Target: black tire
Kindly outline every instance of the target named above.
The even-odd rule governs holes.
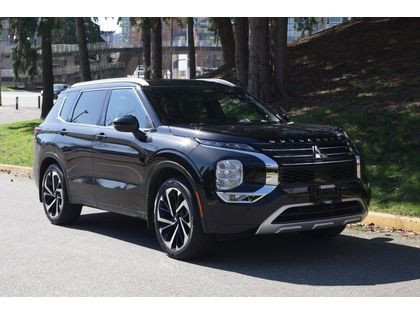
[[[195,258],[203,254],[213,246],[214,242],[213,235],[203,233],[203,231],[200,217],[198,213],[196,204],[189,186],[183,178],[176,177],[166,180],[159,189],[156,195],[154,205],[154,223],[156,235],[161,246],[168,256],[176,259],[183,260]]]
[[[329,228],[325,228],[311,231],[307,231],[301,232],[302,234],[305,238],[314,239],[328,239],[336,237],[341,234],[341,232],[345,229],[346,225],[342,226]]]
[[[59,225],[69,225],[75,223],[80,216],[82,206],[80,205],[70,203],[65,178],[60,168],[57,164],[51,164],[44,173],[40,188],[41,190],[41,197],[45,213],[52,224]]]

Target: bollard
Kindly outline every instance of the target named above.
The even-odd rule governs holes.
[[[18,110],[18,96],[16,96],[16,110]]]
[[[41,99],[40,94],[38,97],[38,109],[40,109]]]

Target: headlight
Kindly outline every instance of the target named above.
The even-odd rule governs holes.
[[[223,190],[228,190],[236,187],[240,185],[243,181],[243,166],[241,162],[237,160],[222,160],[217,163],[216,170],[216,185],[218,189]]]
[[[231,143],[215,141],[199,139],[196,139],[196,141],[203,145],[218,147],[230,149],[240,150],[251,151],[256,151],[254,148],[249,145],[240,143]]]

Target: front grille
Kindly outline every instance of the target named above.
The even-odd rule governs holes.
[[[307,221],[323,219],[343,216],[360,214],[364,211],[360,203],[356,201],[350,201],[346,202],[327,204],[313,205],[297,207],[293,207],[286,210],[275,219],[271,224],[281,224],[300,221]]]
[[[273,158],[281,164],[286,163],[292,160],[296,162],[314,159],[316,156],[316,147],[322,155],[322,158],[326,160],[339,160],[352,159],[354,153],[352,148],[348,142],[344,139],[331,136],[327,137],[317,136],[312,137],[306,137],[282,139],[276,141],[255,143],[254,146],[261,151]]]
[[[292,166],[282,167],[280,170],[280,174],[279,178],[280,184],[310,183],[324,183],[331,182],[339,180],[343,180],[352,179],[356,178],[356,168],[354,163],[350,162],[351,163],[329,164],[316,165],[300,166]]]

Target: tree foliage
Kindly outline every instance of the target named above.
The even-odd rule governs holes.
[[[9,28],[16,38],[16,46],[13,48],[11,56],[13,61],[13,69],[15,80],[19,78],[19,75],[28,73],[31,80],[34,78],[37,73],[37,52],[35,44],[37,34],[38,18],[28,17],[30,18],[9,18]]]
[[[77,44],[78,40],[75,32],[76,26],[75,17],[60,17],[56,18],[56,22],[59,27],[53,28],[52,31],[52,44]],[[100,28],[98,24],[96,24],[92,18],[84,18],[84,25],[86,37],[86,43],[104,42],[100,34]]]
[[[317,23],[317,19],[314,17],[296,17],[295,19],[294,17],[295,26],[298,31],[300,31],[302,36],[308,35],[312,35],[312,34]]]

